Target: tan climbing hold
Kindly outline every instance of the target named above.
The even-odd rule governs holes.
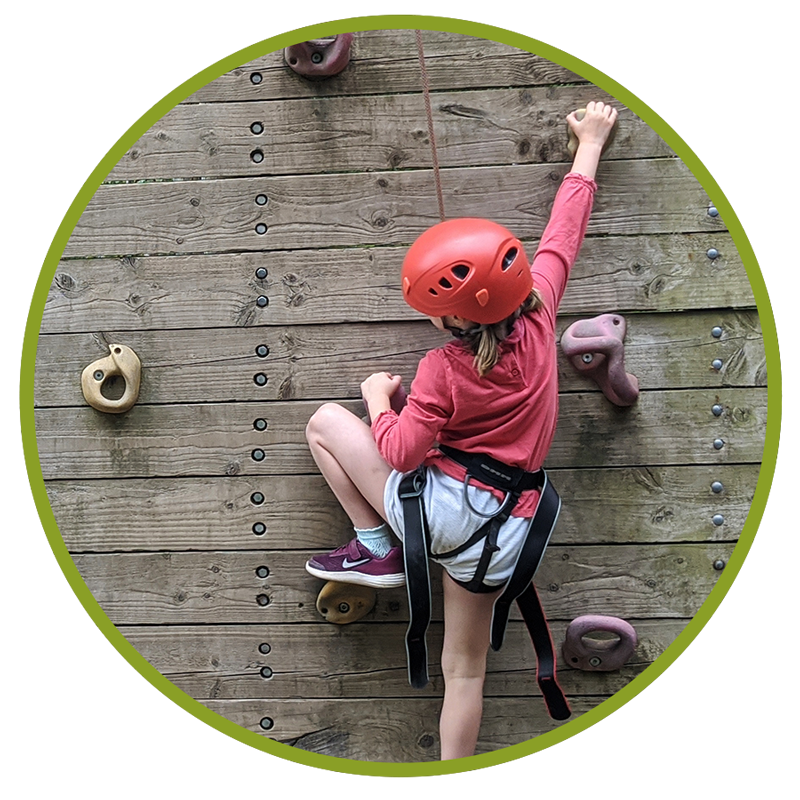
[[[568,139],[567,148],[571,158],[575,158],[579,142],[575,134],[567,122]],[[614,141],[618,125],[618,118],[614,124],[605,142],[601,151],[601,155],[605,153]],[[575,113],[578,121],[582,120],[586,112],[586,108],[580,108]]]
[[[125,413],[137,402],[141,380],[141,362],[135,352],[129,347],[119,344],[110,344],[109,355],[90,364],[83,371],[81,377],[81,385],[84,397],[88,404],[99,411],[107,413]],[[120,376],[125,382],[124,394],[119,399],[110,399],[103,395],[102,390],[104,384],[108,379]]]
[[[347,624],[359,620],[372,610],[376,601],[376,590],[370,587],[333,581],[329,581],[323,587],[318,596],[316,606],[320,614],[329,622],[336,624]]]

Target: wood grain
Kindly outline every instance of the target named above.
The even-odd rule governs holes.
[[[45,480],[62,477],[81,478],[264,475],[311,473],[317,472],[305,441],[305,426],[320,403],[296,402],[137,406],[123,415],[104,415],[90,408],[40,408],[35,413],[40,462]],[[643,392],[634,407],[623,409],[613,406],[599,392],[568,394],[561,397],[559,425],[546,465],[551,468],[581,465],[585,467],[656,465],[754,463],[762,458],[768,397],[765,389],[710,389]],[[363,415],[363,403],[348,401],[343,405]],[[254,420],[264,418],[269,426],[262,433],[254,429]],[[264,452],[261,462],[252,458],[254,448]],[[723,440],[722,449],[713,449],[714,440]],[[720,417],[712,413],[713,405],[721,406]]]
[[[440,219],[430,169],[394,172],[329,174],[106,185],[99,187],[74,229],[63,253],[69,257],[180,253],[231,252],[367,245],[407,244]],[[588,231],[594,235],[724,231],[722,218],[708,216],[709,197],[684,164],[676,159],[603,162],[597,176],[604,190],[597,195]],[[519,165],[511,169],[497,166],[447,169],[442,175],[448,217],[484,216],[508,227],[523,239],[541,235],[546,225],[555,193],[568,169],[565,165]],[[263,206],[255,201],[260,194],[269,199]],[[266,232],[260,235],[255,227],[266,224]]]
[[[156,624],[295,623],[319,621],[314,601],[322,583],[303,569],[311,552],[264,551],[260,553],[222,552],[194,553],[161,552],[151,553],[81,554],[73,557],[77,569],[107,616],[116,625]],[[733,543],[596,546],[550,545],[536,578],[547,615],[554,619],[571,619],[583,612],[624,617],[691,617],[707,597],[720,574],[712,566],[719,558],[727,562]],[[371,622],[407,621],[407,600],[404,588],[378,592],[377,606],[364,620]],[[439,567],[434,568],[434,618],[441,619]],[[261,579],[255,572],[260,567],[267,567],[269,576]]]
[[[221,337],[218,329],[178,331],[105,331],[101,333],[41,336],[37,353],[35,402],[37,406],[85,405],[77,377],[88,364],[107,355],[109,343],[122,343],[134,349],[145,367],[138,404],[358,398],[362,381],[373,372],[384,369],[403,376],[406,386],[410,385],[421,357],[429,350],[447,342],[451,338],[436,331],[427,320],[409,323],[328,325],[230,329]],[[762,386],[766,384],[766,363],[758,317],[754,312],[711,311],[688,314],[645,314],[629,316],[626,343],[626,369],[637,376],[641,390],[669,387],[703,387]],[[575,370],[558,347],[560,391],[596,391],[596,384]],[[558,337],[577,318],[565,316],[559,320]],[[263,374],[267,381],[262,387],[253,380],[256,374]],[[724,363],[719,371],[708,368],[716,358]],[[718,339],[711,334],[716,326],[723,330]],[[263,358],[257,349],[263,346],[269,350]]]
[[[255,551],[270,549],[333,549],[347,539],[351,526],[321,475],[295,476],[97,480],[59,480],[47,482],[48,497],[64,541],[71,552],[121,552],[143,550],[206,551],[218,548]],[[561,544],[602,544],[716,541],[736,541],[748,515],[760,465],[711,465],[696,467],[647,467],[550,470],[549,475],[564,501],[555,537]],[[712,518],[721,513],[724,524],[715,526]],[[254,492],[263,495],[262,503],[252,501]],[[253,533],[253,526],[261,523],[265,532]],[[723,489],[715,493],[710,486],[721,482]]]
[[[303,251],[302,255],[286,252],[106,259],[71,259],[60,262],[47,299],[41,329],[44,333],[221,327],[253,327],[369,321],[378,322],[419,319],[419,315],[402,300],[399,278],[405,247],[380,247]],[[664,311],[755,306],[752,291],[738,252],[727,231],[721,233],[588,238],[573,269],[560,312],[593,316],[604,311]],[[720,254],[712,261],[706,254],[712,248]],[[264,279],[255,276],[259,267],[268,271]],[[524,243],[532,255],[538,242]],[[257,304],[261,295],[269,302],[262,308]]]
[[[307,81],[286,67],[282,50],[265,54],[217,78],[188,97],[186,102],[216,102],[251,101],[271,98],[306,97],[385,93],[388,87],[397,92],[421,92],[420,70],[414,30],[377,30],[356,33],[351,52],[351,63],[341,74],[325,81]],[[540,56],[494,41],[444,32],[423,31],[423,42],[432,90],[506,86],[526,86],[578,82],[583,80],[578,75]],[[261,77],[257,84],[250,79],[255,71]]]
[[[107,182],[165,178],[214,178],[258,174],[284,175],[336,171],[372,171],[431,167],[432,157],[423,99],[420,94],[390,94],[226,104],[177,105],[134,144],[107,177]],[[613,98],[591,86],[438,92],[432,100],[437,153],[441,167],[480,166],[502,163],[555,163],[568,161],[566,115],[591,99],[613,102]],[[672,151],[652,129],[618,103],[620,113],[617,135],[608,159],[673,157]],[[259,149],[262,159],[254,163],[250,154]]]

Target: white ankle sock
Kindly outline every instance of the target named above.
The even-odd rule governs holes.
[[[384,558],[395,544],[392,534],[386,523],[375,528],[369,529],[361,529],[355,528],[357,538],[372,554],[378,558]]]

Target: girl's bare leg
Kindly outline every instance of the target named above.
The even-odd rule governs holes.
[[[386,482],[392,470],[380,455],[369,427],[364,422],[342,406],[330,402],[320,407],[310,419],[306,429],[306,437],[313,457],[331,489],[356,528],[367,529],[381,525],[385,519],[383,496]]]
[[[445,683],[444,701],[440,719],[441,760],[470,756],[474,754],[481,721],[483,705],[483,690],[493,605],[499,591],[485,594],[471,593],[453,581],[447,573],[443,571],[444,605],[444,642],[442,656],[442,667]]]

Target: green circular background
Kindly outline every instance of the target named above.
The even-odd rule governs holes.
[[[19,17],[20,311],[19,775],[26,777],[334,777],[366,776],[557,777],[775,777],[782,775],[782,231],[783,16],[775,15],[242,15],[23,15]],[[562,64],[614,95],[662,136],[705,187],[727,224],[747,270],[760,313],[769,373],[769,417],[761,476],[748,520],[730,563],[695,618],[655,664],[604,704],[565,726],[521,745],[454,762],[398,765],[349,761],[294,750],[249,732],[203,708],[151,667],[109,622],[82,581],[65,548],[48,503],[37,455],[33,414],[33,372],[44,301],[61,252],[93,192],[128,148],[177,102],[225,72],[293,42],[342,31],[416,27],[451,31],[500,41]]]

